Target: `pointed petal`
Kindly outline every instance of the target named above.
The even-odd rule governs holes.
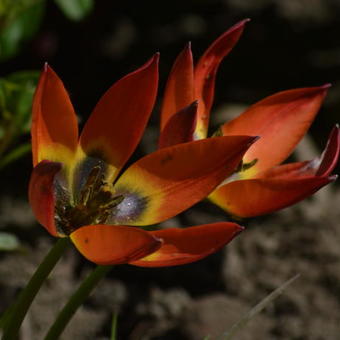
[[[130,263],[137,266],[150,267],[158,267],[180,265],[197,261],[219,250],[232,240],[232,239],[244,229],[242,227],[234,223],[224,223],[219,223],[208,224],[184,229],[172,228],[151,232],[155,237],[162,239],[163,244],[159,250],[146,257]]]
[[[150,254],[158,249],[162,243],[157,237],[148,232],[138,228],[123,226],[99,225],[91,225],[89,226],[85,226],[78,229],[70,235],[71,239],[77,248],[84,257],[93,262],[100,265],[109,265],[126,263],[130,261],[134,261]]]
[[[328,140],[326,147],[323,152],[321,156],[309,161],[290,163],[274,167],[268,170],[262,172],[257,175],[256,178],[267,178],[271,179],[276,178],[288,178],[314,176],[326,177],[330,175],[334,169],[338,162],[339,155],[340,149],[340,136],[339,127],[337,126],[333,128]]]
[[[321,157],[321,161],[318,169],[316,173],[317,176],[327,176],[331,174],[337,164],[339,159],[340,147],[340,135],[339,126],[335,126],[332,130],[330,135],[325,149]]]
[[[34,214],[39,223],[44,226],[51,235],[58,236],[54,221],[55,211],[55,202],[54,181],[55,177],[60,171],[62,167],[61,163],[58,163],[46,161],[42,161],[34,168],[30,179],[29,188],[29,201]]]
[[[116,173],[125,163],[135,149],[143,133],[153,107],[156,97],[158,82],[158,53],[150,61],[136,71],[129,74],[117,82],[105,93],[96,106],[93,112],[84,127],[80,140],[81,146],[87,155],[100,155],[113,167]]]
[[[216,40],[212,44],[200,59],[195,69],[195,99],[199,99],[198,118],[196,132],[197,138],[205,138],[207,135],[207,131],[210,112],[214,97],[215,80],[217,71],[220,64],[224,57],[228,55],[238,41],[244,29],[245,24],[250,20],[246,19],[236,24],[223,34]]]
[[[218,137],[182,144],[159,150],[141,159],[128,168],[118,180],[114,187],[116,194],[124,196],[124,200],[119,204],[113,215],[114,221],[108,223],[135,225],[149,225],[163,221],[178,214],[204,198],[227,176],[231,174],[238,165],[248,147],[257,138],[246,136],[236,136],[232,138]]]
[[[194,132],[196,124],[196,116],[198,104],[196,100],[195,102],[183,109],[179,111],[170,118],[164,128],[161,132],[159,142],[159,148],[162,148],[182,143],[189,142],[193,141],[194,137]]]
[[[209,197],[211,201],[234,216],[243,217],[253,217],[273,212],[282,209],[298,202],[311,195],[327,184],[335,180],[335,176],[325,177],[312,176],[304,177],[290,177],[286,176],[282,178],[266,178],[243,180],[231,182],[216,189]]]
[[[45,160],[67,162],[76,149],[78,141],[78,125],[76,116],[71,102],[62,82],[50,66],[46,64],[40,78],[33,101],[33,106],[32,127],[31,131],[32,139],[33,165],[37,165],[40,161]]]
[[[164,93],[164,97],[161,110],[161,131],[162,131],[171,117],[177,112],[190,104],[194,101],[194,80],[193,61],[190,44],[188,44],[184,50],[180,54],[177,58],[173,66],[168,79]]]
[[[249,162],[258,158],[256,165],[249,169],[244,175],[245,178],[253,177],[256,173],[270,168],[280,163],[287,158],[304,135],[310,126],[326,94],[328,85],[319,87],[297,89],[280,92],[264,99],[253,105],[237,118],[227,123],[221,128],[223,135],[237,135],[241,134],[258,135],[262,138],[252,146],[246,153],[244,161]]]

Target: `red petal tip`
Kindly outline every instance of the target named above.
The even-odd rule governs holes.
[[[244,25],[246,24],[250,21],[252,20],[250,18],[246,18],[244,19],[239,22],[235,24],[233,28],[236,29],[237,29],[242,26],[246,26]]]
[[[245,227],[237,224],[235,224],[234,238],[235,237],[237,236],[246,229]]]
[[[339,175],[333,175],[328,177],[331,183],[332,182],[333,182],[337,180],[338,176]]]
[[[153,64],[156,63],[154,64],[158,65],[159,58],[161,53],[157,52],[140,68],[141,71],[141,69],[145,69],[149,67]]]
[[[331,83],[327,83],[319,87],[322,89],[328,89],[333,86],[332,85]]]
[[[48,74],[49,73],[55,73],[54,71],[48,62],[45,62],[44,64],[42,73]]]
[[[335,133],[339,133],[340,128],[339,123],[336,123],[332,129],[331,134]],[[340,137],[339,135],[338,138]]]
[[[158,62],[158,61],[160,57],[160,52],[156,52],[151,59],[151,61],[153,61]]]
[[[237,225],[238,231],[237,232],[239,233],[245,230],[247,228],[243,227],[245,226]]]

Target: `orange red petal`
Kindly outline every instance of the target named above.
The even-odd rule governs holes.
[[[126,263],[146,256],[155,251],[160,247],[162,243],[160,239],[148,232],[138,228],[114,225],[92,225],[88,226],[85,226],[78,229],[70,235],[71,239],[81,254],[89,260],[100,265],[109,265]]]
[[[305,198],[311,195],[327,184],[335,180],[335,176],[322,177],[314,176],[306,177],[280,178],[263,178],[235,181],[222,186],[215,190],[209,197],[211,201],[234,216],[243,217],[252,217],[270,213],[289,206],[296,203]]]
[[[207,50],[200,59],[195,69],[194,78],[195,76],[195,99],[199,100],[198,115],[198,120],[196,130],[196,134],[197,138],[205,138],[207,135],[207,131],[210,112],[214,97],[215,83],[216,74],[219,66],[224,57],[228,55],[238,41],[244,29],[245,24],[249,21],[249,19],[245,19],[236,24],[223,34],[216,40],[213,43]]]
[[[46,161],[42,161],[34,168],[30,178],[29,189],[29,201],[34,214],[39,223],[44,226],[51,235],[58,236],[54,220],[55,216],[55,202],[54,181],[55,177],[60,171],[62,167],[61,163],[58,163]]]
[[[340,133],[339,126],[335,126],[332,130],[329,137],[326,147],[321,157],[320,164],[316,172],[316,176],[329,176],[336,166],[338,162],[339,158],[340,148]]]
[[[238,234],[244,229],[242,227],[234,223],[221,222],[182,229],[178,228],[172,228],[150,232],[154,236],[163,240],[162,246],[155,252],[150,255],[129,263],[137,266],[150,267],[172,266],[185,264],[197,261],[219,250],[232,240]]]
[[[71,102],[62,82],[50,66],[46,64],[41,75],[36,91],[33,102],[32,129],[31,127],[33,162],[34,166],[43,160],[57,161],[64,162],[75,152],[78,141],[78,125],[76,116]]]
[[[115,217],[117,224],[144,225],[154,224],[172,217],[178,214],[204,198],[220,183],[235,170],[249,146],[257,138],[246,136],[233,136],[231,137],[219,137],[181,144],[159,150],[141,159],[128,168],[118,180],[114,187],[117,195],[122,194],[125,198],[118,207],[118,213]]]
[[[280,165],[259,173],[254,179],[238,180],[232,181],[216,189],[208,198],[219,206],[233,215],[241,217],[251,217],[273,212],[291,205],[309,196],[327,184],[335,180],[337,176],[330,176],[338,162],[340,149],[340,138],[339,127],[336,126],[332,131],[328,140],[327,145],[321,157],[310,161],[299,162]]]
[[[162,148],[182,143],[194,141],[194,133],[196,125],[197,119],[196,119],[198,103],[194,101],[192,104],[179,111],[172,116],[167,122],[164,128],[160,134],[159,144],[159,148]]]
[[[247,162],[257,159],[256,165],[248,170],[249,177],[246,172],[242,175],[246,178],[254,177],[258,173],[280,163],[287,158],[300,140],[305,134],[315,117],[325,96],[329,85],[318,87],[297,89],[280,92],[264,99],[253,105],[237,118],[223,125],[222,130],[223,135],[237,135],[241,134],[256,135],[261,136],[260,140],[251,147],[245,155],[244,161]]]
[[[283,164],[262,172],[257,175],[256,178],[266,179],[283,178],[297,178],[302,176],[306,177],[307,176],[315,176],[317,170],[320,163],[314,160],[310,161],[296,162],[293,163]]]
[[[86,154],[91,155],[99,155],[107,161],[113,168],[117,175],[118,172],[132,154],[141,138],[150,115],[155,101],[158,84],[158,53],[153,58],[140,68],[124,77],[114,84],[101,98],[85,125],[80,138],[81,147]]]
[[[171,117],[179,111],[190,104],[195,100],[194,95],[194,77],[193,60],[190,43],[184,49],[177,58],[173,66],[168,79],[164,93],[163,101],[161,111],[161,119],[160,123],[162,132]]]
[[[269,179],[278,178],[288,178],[314,176],[326,177],[331,175],[332,172],[338,163],[340,150],[340,136],[339,127],[335,126],[332,130],[328,139],[327,144],[321,156],[309,161],[300,162],[285,164],[278,166],[272,168],[266,171],[259,173],[255,178],[271,178]]]

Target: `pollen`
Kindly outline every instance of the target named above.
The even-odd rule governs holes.
[[[114,218],[116,222],[123,223],[134,220],[137,216],[139,216],[145,205],[142,198],[139,196],[135,194],[131,194],[123,198],[121,203],[117,205],[115,209]]]

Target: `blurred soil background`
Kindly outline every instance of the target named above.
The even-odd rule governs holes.
[[[47,60],[63,80],[70,94],[82,124],[102,94],[113,82],[141,65],[157,51],[161,52],[159,98],[150,124],[134,159],[154,150],[157,141],[160,99],[168,73],[175,58],[187,42],[191,41],[196,60],[215,38],[239,20],[248,17],[252,19],[238,44],[222,64],[218,73],[212,119],[213,128],[241,112],[250,104],[281,90],[333,83],[328,96],[308,136],[299,146],[293,157],[309,160],[320,152],[332,127],[338,120],[340,109],[340,0],[252,0],[120,1],[100,0],[83,20],[70,20],[53,1],[47,1],[40,26],[35,35],[24,44],[16,55],[0,62],[0,77],[22,70],[39,70]],[[208,335],[215,339],[229,329],[243,314],[272,291],[297,273],[302,274],[277,300],[252,320],[235,338],[242,340],[340,340],[340,184],[333,184],[298,205],[271,215],[241,222],[247,229],[222,251],[199,262],[181,267],[154,269],[137,268],[125,265],[114,268],[70,323],[62,339],[109,339],[112,312],[118,311],[118,338],[131,340],[150,339],[199,340]],[[0,313],[4,310],[27,281],[54,241],[34,220],[27,202],[27,185],[31,170],[31,157],[27,155],[1,170],[0,215],[0,231],[14,233],[20,241],[20,250],[0,253]],[[70,247],[38,296],[25,321],[21,335],[22,340],[41,340],[54,316],[80,282],[94,267]],[[229,219],[224,212],[206,201],[163,225],[170,226],[189,226]],[[29,134],[24,134],[19,141],[29,141]]]

